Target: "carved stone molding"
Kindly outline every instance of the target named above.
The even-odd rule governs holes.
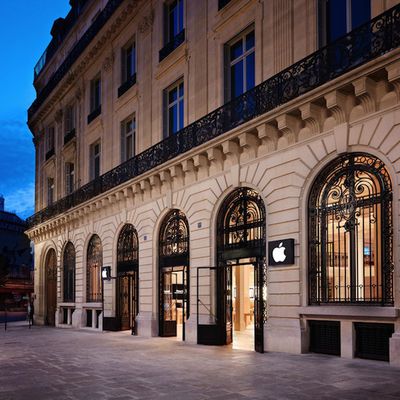
[[[144,34],[148,32],[151,28],[153,24],[154,20],[154,11],[152,8],[149,13],[143,17],[139,24],[139,32],[142,34]]]
[[[114,53],[112,52],[111,51],[110,55],[105,58],[103,62],[102,67],[105,72],[107,72],[111,70],[114,62]]]

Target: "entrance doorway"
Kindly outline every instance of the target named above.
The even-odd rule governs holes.
[[[117,317],[118,325],[120,330],[131,330],[134,334],[136,330],[135,320],[138,313],[139,284],[138,245],[138,235],[132,224],[125,224],[122,229],[118,238],[117,253],[117,283],[116,287],[117,307]]]
[[[159,335],[165,337],[177,337],[178,339],[185,340],[185,324],[190,314],[189,289],[190,285],[189,280],[189,231],[187,219],[181,211],[177,210],[171,210],[164,220],[160,230],[159,251]]]
[[[217,227],[217,267],[201,267],[197,269],[197,306],[198,344],[216,345],[233,344],[234,348],[242,348],[253,349],[258,352],[264,352],[264,324],[266,319],[267,283],[265,213],[264,202],[259,194],[250,188],[239,188],[228,195],[224,201],[218,214]]]
[[[137,308],[138,300],[137,296],[138,292],[137,277],[137,271],[131,271],[131,272],[120,275],[117,278],[117,292],[118,296],[117,303],[117,315],[120,322],[120,330],[128,330],[133,328],[135,324],[135,318],[137,314]]]
[[[162,268],[160,279],[162,283],[162,297],[160,313],[161,336],[168,337],[176,337],[181,340],[185,340],[185,326],[187,310],[187,268],[184,266],[176,266],[172,267],[166,267]]]
[[[45,269],[46,303],[46,312],[45,319],[46,325],[55,326],[55,316],[57,301],[57,260],[55,250],[51,249],[48,253],[46,259]]]
[[[255,303],[254,294],[254,265],[246,260],[240,260],[239,263],[231,264],[232,284],[232,305],[231,309],[232,347],[237,349],[250,350],[254,350],[254,307]]]

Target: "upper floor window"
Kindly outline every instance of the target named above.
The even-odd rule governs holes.
[[[72,132],[76,128],[75,123],[75,108],[73,104],[69,104],[65,109],[64,116],[64,134],[65,136]]]
[[[371,0],[319,0],[319,15],[320,37],[320,45],[323,46],[330,43],[366,22],[370,20],[371,16]]]
[[[135,117],[131,116],[125,120],[121,123],[121,156],[122,162],[126,161],[131,158],[135,155],[135,140],[136,126]]]
[[[75,175],[74,163],[68,161],[65,165],[65,188],[66,196],[74,191]]]
[[[98,178],[100,175],[100,171],[101,151],[101,146],[100,142],[95,142],[97,143],[92,144],[90,148],[90,177],[92,180]]]
[[[118,97],[120,96],[136,83],[136,45],[134,41],[128,44],[121,49],[121,85],[118,89]]]
[[[161,61],[165,58],[184,42],[185,38],[184,19],[184,0],[173,0],[171,1],[167,1],[164,5],[164,47],[160,50],[159,55],[159,61]]]
[[[164,24],[165,28],[164,45],[174,40],[175,37],[183,30],[184,26],[184,0],[174,0],[165,3],[165,22]]]
[[[54,150],[55,144],[55,131],[54,127],[50,127],[47,129],[46,142],[46,151]]]
[[[309,291],[311,304],[330,303],[359,303],[393,305],[393,238],[392,209],[392,184],[388,173],[383,162],[372,155],[360,153],[351,153],[342,156],[331,162],[319,175],[313,183],[309,199],[309,261]]]
[[[54,178],[47,178],[47,204],[49,205],[53,204],[54,200],[55,188]]]
[[[164,136],[169,136],[177,132],[184,127],[184,84],[183,80],[180,80],[165,91],[165,123]]]
[[[243,31],[243,33],[236,37],[225,46],[225,62],[226,66],[225,87],[225,97],[226,101],[231,100],[247,91],[255,86],[255,36],[254,29]]]
[[[89,123],[99,115],[100,115],[101,111],[101,79],[99,74],[97,77],[90,81],[90,113],[88,116],[88,123]]]
[[[133,42],[123,48],[121,53],[122,63],[122,69],[121,73],[122,77],[122,83],[126,82],[127,81],[133,77],[136,73],[136,47],[135,42]]]
[[[54,127],[50,127],[47,129],[46,136],[46,146],[45,159],[46,161],[52,157],[55,153],[55,129]]]

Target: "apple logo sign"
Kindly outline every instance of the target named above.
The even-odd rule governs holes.
[[[279,265],[279,266],[284,265],[294,265],[294,254],[295,240],[291,238],[292,239],[282,239],[268,242],[268,263],[270,266]]]
[[[283,242],[280,242],[279,246],[274,248],[272,252],[272,255],[275,262],[281,262],[285,261],[286,258],[285,251],[286,248],[283,246]]]

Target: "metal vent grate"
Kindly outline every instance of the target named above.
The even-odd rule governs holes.
[[[389,361],[389,340],[394,332],[394,324],[362,323],[355,323],[356,339],[356,352],[355,356],[360,358],[378,360]]]
[[[320,353],[340,356],[341,351],[340,330],[340,321],[317,321],[313,320],[309,321],[310,333],[310,352]]]

